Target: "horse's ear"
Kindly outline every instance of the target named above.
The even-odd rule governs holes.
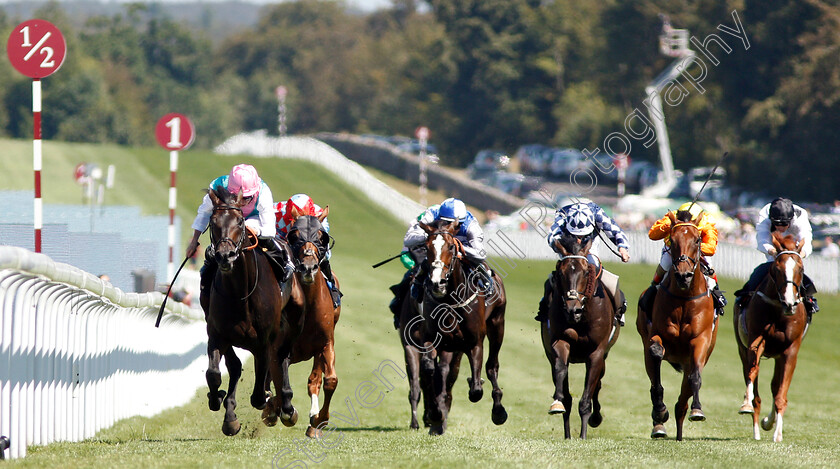
[[[805,244],[805,240],[803,239],[801,239],[796,245],[796,251],[801,254],[801,252]]]
[[[671,223],[671,226],[673,226],[677,224],[676,212],[670,211],[668,213],[668,217]]]
[[[699,213],[691,219],[691,223],[692,223],[697,226],[699,226],[703,215],[703,213],[701,212]]]
[[[428,225],[424,223],[420,222],[419,224],[420,228],[428,234],[430,235],[434,233],[435,229]]]
[[[554,245],[557,251],[557,252],[561,254],[561,256],[568,256],[569,254],[568,250],[564,247],[559,238],[556,238],[553,242]]]
[[[448,224],[445,228],[446,231],[453,235],[457,232],[459,224],[458,222],[454,221]]]
[[[781,234],[778,232],[773,232],[772,234],[771,241],[777,252],[779,252],[784,251],[781,240],[782,238]]]
[[[234,203],[236,206],[240,207],[244,205],[243,200],[243,192],[241,188],[240,189],[236,194],[236,199]]]
[[[209,189],[211,190],[207,190],[207,193],[214,206],[219,205],[222,203],[219,197],[213,189]]]
[[[594,241],[594,238],[589,238],[587,242],[586,243],[582,245],[580,252],[584,254],[588,254]]]
[[[319,222],[323,222],[327,217],[329,212],[329,205],[326,205],[323,210],[321,215],[318,218]]]

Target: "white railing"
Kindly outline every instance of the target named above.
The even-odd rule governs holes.
[[[0,435],[9,437],[11,445],[4,456],[16,458],[25,456],[27,445],[43,445],[55,441],[77,441],[88,438],[122,418],[138,415],[148,416],[188,402],[204,382],[206,347],[205,323],[201,314],[173,301],[168,303],[159,329],[154,324],[163,296],[159,293],[125,293],[91,274],[65,264],[56,263],[46,256],[15,247],[0,246]]]
[[[265,131],[256,132],[239,134],[228,139],[215,149],[216,153],[231,155],[246,154],[261,157],[271,157],[301,159],[319,164],[331,171],[344,181],[357,188],[398,219],[408,224],[427,208],[401,194],[369,173],[359,164],[350,160],[332,147],[321,141],[308,137],[269,137]]]

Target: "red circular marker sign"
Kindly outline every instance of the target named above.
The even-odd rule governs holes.
[[[177,113],[170,113],[161,118],[158,122],[155,129],[155,133],[157,141],[163,148],[174,151],[187,149],[193,142],[195,138],[195,132],[193,124],[185,115]]]
[[[33,19],[24,22],[15,27],[9,37],[7,44],[7,51],[9,59],[14,68],[27,77],[37,79],[46,77],[57,71],[61,66],[66,56],[66,45],[64,37],[57,27],[45,20]]]

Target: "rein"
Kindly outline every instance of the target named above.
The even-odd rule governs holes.
[[[772,267],[770,273],[769,271],[767,277],[777,288],[773,289],[776,290],[777,299],[770,298],[764,293],[759,288],[756,292],[756,294],[770,301],[777,301],[783,305],[786,305],[781,292],[778,288],[780,286],[772,274]],[[801,286],[792,280],[785,279],[785,281],[782,286],[789,284],[793,285],[796,298],[796,300],[791,307],[795,307],[802,303],[802,298],[800,294],[800,290]],[[776,254],[774,261],[784,254],[794,255],[802,259],[801,254],[795,251],[787,250],[786,251],[782,251]]]
[[[575,297],[569,296],[570,299],[577,299],[583,304],[587,298],[594,295],[597,284],[597,280],[603,267],[601,266],[599,260],[599,269],[597,272],[595,266],[589,264],[589,260],[586,256],[576,255],[568,255],[559,257],[557,264],[558,275],[560,264],[564,261],[570,259],[580,259],[586,261],[587,270],[587,274],[586,284],[584,288],[584,292],[580,292],[576,290],[569,290],[575,293]]]

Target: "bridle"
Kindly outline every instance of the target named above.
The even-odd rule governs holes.
[[[441,236],[449,244],[448,248],[452,255],[448,267],[440,259],[430,260],[430,256],[426,255],[430,262],[430,266],[433,270],[437,268],[442,269],[441,280],[442,285],[448,284],[450,275],[454,267],[455,261],[458,256],[457,250],[458,246],[457,238],[448,231],[442,230],[437,230],[429,236],[430,241],[435,236]],[[447,236],[452,238],[457,242],[450,242],[447,238]],[[427,281],[431,283],[431,277],[427,275]]]
[[[785,281],[780,284],[772,273],[772,269],[776,268],[775,263],[782,255],[795,255],[801,260],[802,258],[799,252],[789,250],[785,250],[777,253],[774,258],[774,264],[771,268],[769,278],[776,286],[777,301],[786,307],[787,305],[785,301],[783,292],[788,284],[793,284],[795,300],[792,304],[790,310],[792,311],[804,300],[800,294],[800,289],[801,285],[792,280],[785,277]],[[772,301],[773,299],[769,297],[758,289],[757,294]]]
[[[238,213],[238,219],[237,224],[242,234],[239,238],[238,242],[233,241],[229,236],[224,236],[217,240],[215,239],[214,230],[210,229],[210,234],[211,248],[214,254],[218,247],[226,242],[229,243],[234,250],[234,252],[238,254],[245,251],[252,251],[257,247],[259,243],[255,241],[254,244],[243,247],[244,239],[252,235],[256,241],[257,236],[250,228],[245,225],[245,218],[241,208],[233,205],[225,204],[212,207],[214,212],[232,210]],[[255,277],[254,286],[248,294],[239,300],[244,301],[252,295],[256,289],[259,279],[259,269],[255,267]],[[256,256],[253,258],[256,260]]]
[[[698,230],[698,236],[695,243],[699,245],[695,256],[692,259],[684,254],[680,254],[678,258],[672,260],[672,265],[675,271],[677,264],[685,262],[690,262],[692,272],[696,269],[700,259],[701,250],[699,246],[702,239],[699,235],[699,228],[693,223],[681,222],[683,223],[678,223],[672,226],[671,231],[671,235],[670,237],[673,244],[673,233],[676,228],[680,226],[690,226]]]
[[[581,292],[576,289],[569,289],[563,296],[564,301],[563,306],[564,310],[566,310],[565,301],[578,300],[582,306],[585,306],[587,298],[585,292]],[[560,267],[564,261],[572,259],[580,259],[584,261],[586,266],[588,266],[588,260],[587,256],[575,255],[566,255],[559,258],[556,271],[559,277],[560,271]],[[584,275],[589,276],[588,267],[585,270]],[[588,284],[589,279],[585,276]]]
[[[326,258],[326,253],[334,247],[335,243],[335,239],[327,233],[321,229],[315,230],[311,230],[307,229],[305,237],[298,226],[294,225],[289,229],[287,236],[287,241],[291,236],[297,240],[293,243],[289,243],[294,255],[293,259],[296,271],[301,272],[304,268],[301,258],[308,257],[315,257],[316,261],[316,265],[320,265]],[[330,239],[329,244],[325,246],[319,238],[319,234],[325,234]],[[316,247],[317,251],[305,246],[310,243]]]

